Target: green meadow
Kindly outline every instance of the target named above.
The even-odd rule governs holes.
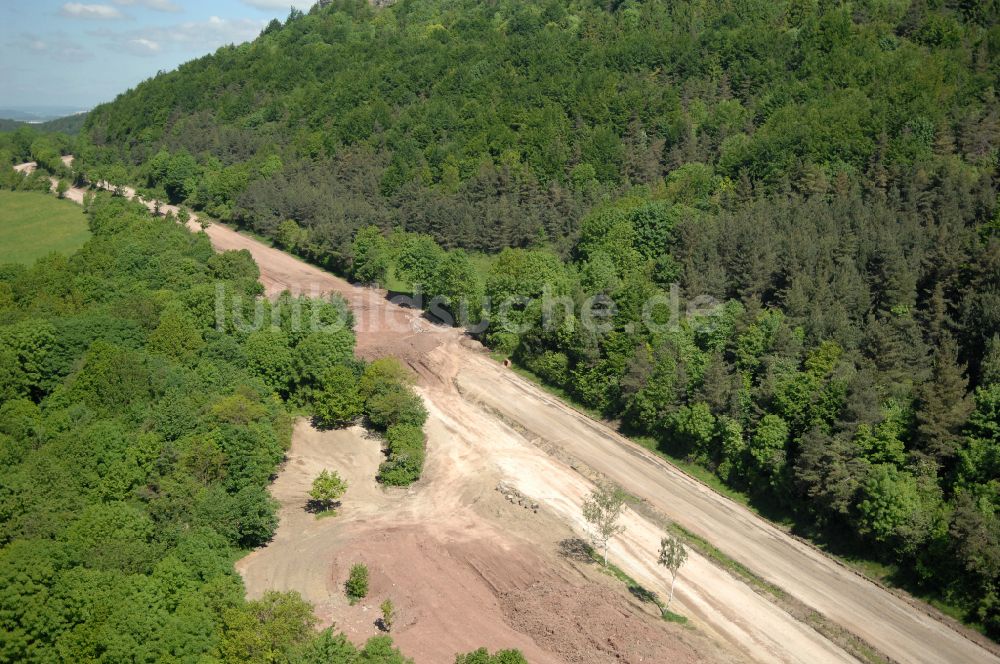
[[[54,251],[65,254],[71,253],[80,247],[90,236],[86,219],[81,207],[69,201],[58,199],[48,194],[37,192],[0,191],[0,263],[16,262],[21,263],[31,263],[38,258]]]

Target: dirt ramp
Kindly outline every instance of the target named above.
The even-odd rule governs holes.
[[[360,530],[349,536],[356,545],[335,554],[331,574],[334,587],[342,587],[353,563],[362,562],[369,567],[370,589],[367,599],[353,606],[341,606],[330,617],[354,641],[361,642],[375,633],[375,621],[380,615],[378,607],[385,598],[392,598],[396,614],[393,636],[398,646],[418,663],[453,662],[456,653],[470,651],[484,646],[492,649],[519,648],[533,664],[555,664],[565,660],[539,647],[531,637],[520,633],[506,624],[499,596],[525,592],[541,582],[554,587],[562,585],[549,566],[525,544],[512,544],[500,535],[484,539],[479,531],[475,539],[465,538],[462,533],[438,534],[420,525]]]
[[[503,593],[500,600],[506,622],[515,629],[532,637],[542,648],[559,656],[561,661],[575,664],[688,663],[706,661],[683,637],[683,628],[654,622],[623,602],[620,594],[592,583],[584,587],[575,587],[567,583],[543,581],[526,588]]]
[[[532,664],[685,663],[721,660],[705,640],[682,627],[658,621],[624,595],[613,583],[590,566],[580,568],[544,555],[538,548],[500,531],[485,537],[481,526],[470,537],[459,531],[443,533],[418,525],[351,530],[350,540],[357,544],[334,555],[330,578],[333,587],[343,587],[353,563],[362,562],[369,567],[370,589],[367,599],[353,606],[340,605],[328,618],[358,644],[375,633],[380,603],[390,597],[397,609],[393,637],[401,649],[419,663],[452,662],[456,653],[485,646],[491,650],[518,647]]]

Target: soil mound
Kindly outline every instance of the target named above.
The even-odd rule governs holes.
[[[574,664],[638,663],[661,662],[681,663],[704,661],[683,639],[683,628],[654,622],[647,616],[624,604],[620,595],[609,589],[590,584],[585,587],[574,587],[565,583],[543,580],[530,587],[500,594],[500,599],[506,623],[519,632],[529,635],[543,649],[557,654],[562,660]]]

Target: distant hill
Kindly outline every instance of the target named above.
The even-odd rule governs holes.
[[[18,106],[16,107],[0,107],[0,118],[10,119],[30,123],[41,123],[81,113],[85,110],[78,106]]]
[[[0,118],[0,132],[14,131],[20,127],[27,126],[44,133],[54,133],[59,132],[74,135],[80,132],[89,113],[84,112],[43,122],[28,122],[23,120]]]

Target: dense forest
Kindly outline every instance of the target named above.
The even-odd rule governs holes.
[[[0,265],[0,586],[0,660],[15,662],[120,661],[354,663],[405,664],[388,636],[375,637],[360,650],[332,631],[316,632],[312,608],[295,593],[271,593],[248,603],[233,561],[269,540],[277,527],[276,502],[266,490],[290,442],[292,417],[301,408],[327,413],[330,426],[366,417],[379,429],[405,429],[416,461],[395,449],[383,471],[394,484],[413,480],[422,461],[424,411],[394,364],[365,365],[354,359],[352,320],[343,302],[282,297],[272,305],[260,298],[259,270],[247,251],[215,254],[205,234],[192,234],[172,218],[154,219],[143,206],[101,194],[88,208],[92,239],[71,258],[53,254],[30,266]],[[348,392],[335,386],[345,373],[363,388]],[[217,313],[219,288],[233,306]]]
[[[753,500],[790,517],[798,529],[897,567],[898,581],[957,606],[965,619],[1000,637],[1000,209],[997,204],[999,34],[997,3],[917,1],[645,2],[405,0],[385,9],[344,0],[272,23],[255,42],[227,48],[152,79],[89,114],[79,155],[90,176],[139,181],[149,190],[274,238],[280,246],[366,282],[396,278],[453,304],[467,297],[478,315],[480,298],[522,298],[509,315],[515,327],[491,319],[482,335],[486,343],[663,450],[698,462]],[[718,306],[666,325],[668,313],[645,304],[669,299],[674,284],[682,307],[711,298]],[[595,294],[607,297],[600,330],[579,323]],[[553,320],[539,303],[545,293],[571,301]],[[466,251],[499,252],[484,275]]]

